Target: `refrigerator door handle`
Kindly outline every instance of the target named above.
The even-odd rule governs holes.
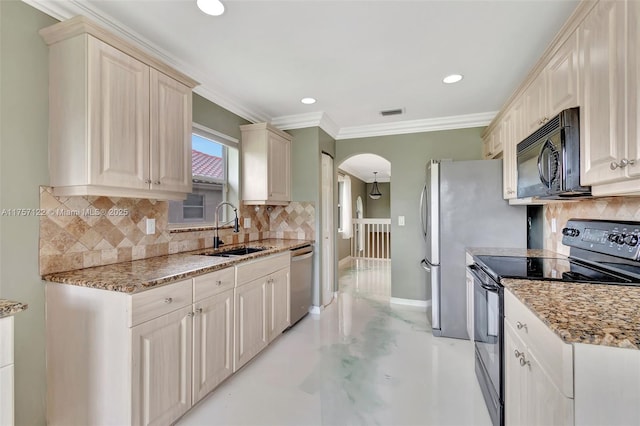
[[[427,212],[426,207],[426,198],[427,184],[425,183],[422,190],[420,197],[419,210],[420,221],[423,238],[426,238],[427,234],[427,229],[426,216]]]
[[[431,270],[430,266],[425,259],[423,259],[420,264],[425,271],[430,272],[431,272]]]

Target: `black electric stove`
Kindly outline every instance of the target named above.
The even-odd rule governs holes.
[[[493,256],[483,255],[475,256],[478,265],[497,282],[502,278],[515,278],[537,280],[552,280],[609,284],[635,285],[640,286],[640,222],[617,222],[571,219],[563,230],[563,244],[570,247],[570,256],[538,257],[516,256]]]

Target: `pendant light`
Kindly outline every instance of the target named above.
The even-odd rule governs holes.
[[[378,172],[373,172],[374,174],[374,180],[371,191],[369,194],[369,197],[374,200],[381,198],[382,194],[379,189],[378,184],[376,178],[376,176]]]

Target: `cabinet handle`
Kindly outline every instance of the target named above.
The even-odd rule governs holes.
[[[515,357],[517,358],[524,357],[524,353],[519,351],[520,350],[515,349],[514,352]]]
[[[169,304],[173,302],[173,298],[169,297],[167,298],[165,298],[164,301],[165,304]]]
[[[522,367],[529,366],[530,368],[530,361],[526,360],[525,361],[524,353],[523,355],[520,359],[520,364]]]
[[[518,321],[518,322],[516,323],[517,329],[522,329],[524,328],[528,333],[528,330],[527,325],[522,323]]]
[[[195,314],[202,314],[203,310],[203,308],[198,308],[197,310],[196,308]]]
[[[145,182],[146,184],[150,184],[151,182],[151,180],[150,179],[146,179]]]
[[[155,181],[152,183],[155,185],[160,185],[161,183],[161,181],[159,180]]]
[[[217,286],[221,286],[222,285],[222,281],[221,280],[217,280],[216,283]]]
[[[636,164],[634,159],[629,160],[627,159],[623,159],[618,163],[614,162],[616,161],[610,163],[610,167],[612,171],[618,168],[624,168],[628,166],[628,165],[632,165]]]
[[[513,194],[516,192],[512,190],[508,190],[507,193],[509,194]]]
[[[186,315],[189,317],[193,317],[195,315],[194,312],[190,312]]]

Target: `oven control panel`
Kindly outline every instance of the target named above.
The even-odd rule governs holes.
[[[574,247],[633,260],[640,260],[640,222],[616,222],[597,220],[570,219],[567,223],[566,227],[562,230],[563,237],[562,244],[572,247]]]

